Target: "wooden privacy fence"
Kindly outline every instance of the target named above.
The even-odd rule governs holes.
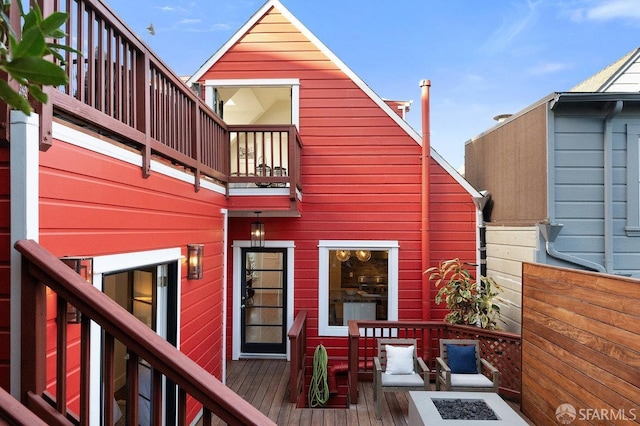
[[[526,263],[523,265],[522,378],[522,412],[536,424],[557,424],[556,411],[563,403],[574,407],[576,423],[585,424],[623,424],[640,423],[640,280],[622,277]]]

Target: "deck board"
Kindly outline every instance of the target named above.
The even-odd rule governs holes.
[[[240,360],[227,362],[227,372],[226,385],[245,399],[279,425],[307,425],[330,426],[337,425],[370,426],[389,425],[406,426],[408,421],[408,400],[406,392],[384,392],[382,408],[382,420],[375,419],[372,384],[368,382],[359,382],[359,403],[343,409],[329,408],[299,409],[289,402],[289,363],[283,360]],[[222,421],[214,416],[213,425],[225,425]],[[519,412],[518,405],[511,403],[512,408]],[[201,420],[197,425],[202,426]]]

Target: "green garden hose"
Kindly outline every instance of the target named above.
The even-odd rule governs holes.
[[[313,369],[311,381],[309,388],[309,407],[311,408],[325,405],[329,398],[329,392],[327,380],[327,370],[328,358],[326,348],[322,345],[318,345],[315,350],[313,362]]]

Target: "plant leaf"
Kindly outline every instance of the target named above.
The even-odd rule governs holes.
[[[38,85],[34,84],[31,84],[28,86],[29,92],[35,99],[43,104],[47,102],[48,98],[48,96]]]
[[[14,60],[18,58],[32,56],[42,56],[45,52],[46,46],[44,37],[40,30],[36,27],[32,27],[32,28],[23,33],[22,40],[18,42],[12,50],[12,56]]]
[[[11,88],[8,83],[4,79],[0,79],[0,97],[9,105],[21,111],[27,115],[31,115],[31,107],[27,100],[22,96]]]
[[[67,84],[67,77],[65,71],[55,64],[39,57],[25,57],[23,58],[18,58],[6,64],[6,68],[9,73],[13,75],[21,76],[31,82],[40,84],[53,86]]]
[[[39,26],[42,32],[47,36],[52,36],[57,33],[62,25],[64,25],[68,17],[68,13],[60,12],[54,12],[46,18],[42,20]]]

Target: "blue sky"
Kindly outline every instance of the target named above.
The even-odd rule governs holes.
[[[640,45],[640,0],[280,0],[289,10],[375,92],[383,98],[415,101],[406,121],[415,129],[421,132],[420,79],[431,79],[431,145],[456,169],[464,164],[464,143],[493,126],[495,115],[517,112],[553,92],[566,91]],[[108,5],[179,75],[191,75],[232,36],[266,1],[259,0],[106,0]],[[156,34],[151,36],[146,30],[151,22]]]

